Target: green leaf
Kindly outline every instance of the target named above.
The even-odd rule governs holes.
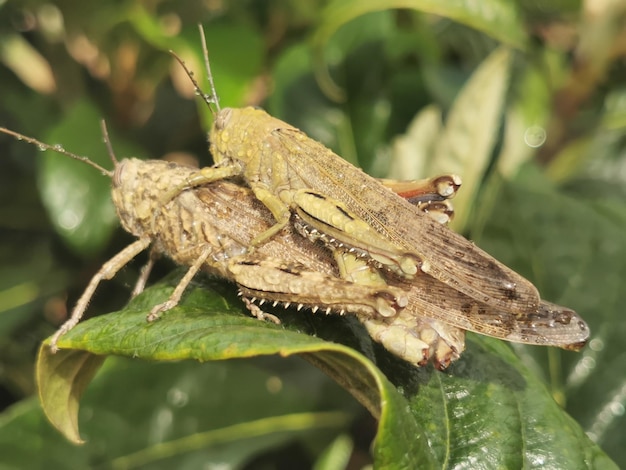
[[[429,368],[418,369],[375,347],[376,356],[371,356],[395,385],[369,360],[351,348],[328,340],[345,342],[371,352],[367,336],[353,318],[328,317],[290,311],[282,313],[283,326],[266,323],[249,317],[232,293],[218,283],[211,283],[212,289],[192,288],[180,306],[168,312],[157,322],[148,324],[144,318],[151,306],[166,299],[173,287],[170,281],[154,286],[132,301],[125,310],[101,316],[82,323],[60,340],[59,347],[88,351],[97,354],[114,354],[153,360],[170,360],[192,359],[205,361],[266,355],[288,356],[297,354],[314,364],[346,389],[380,421],[374,449],[376,468],[445,468],[467,465],[471,462],[496,462],[496,466],[540,468],[539,455],[547,462],[564,462],[578,465],[606,458],[571,418],[560,409],[537,378],[524,367],[506,344],[496,340],[471,336],[466,354],[444,374]],[[317,338],[306,333],[315,331]]]
[[[501,0],[491,0],[479,2],[474,2],[470,0],[451,0],[444,2],[432,0],[403,0],[393,1],[371,0],[334,0],[323,11],[319,26],[312,39],[312,45],[314,49],[316,61],[316,73],[320,86],[329,97],[341,102],[344,98],[343,90],[339,89],[330,76],[324,58],[324,49],[329,39],[341,26],[358,17],[367,13],[396,8],[405,8],[438,15],[447,18],[460,22],[483,32],[510,46],[522,48],[526,41],[526,34],[520,21],[514,3]]]
[[[146,316],[152,305],[164,301],[172,291],[172,283],[162,283],[151,288],[131,302],[125,310],[101,316],[80,324],[59,341],[59,348],[85,350],[97,355],[112,354],[152,360],[168,360],[195,359],[201,361],[217,360],[277,354],[284,356],[299,354],[335,379],[351,393],[375,416],[390,414],[395,426],[400,426],[412,436],[410,440],[399,442],[389,434],[377,440],[378,447],[394,459],[407,450],[411,450],[407,463],[428,461],[430,454],[424,439],[420,438],[419,425],[403,411],[407,406],[406,402],[380,372],[369,361],[352,349],[342,345],[325,341],[293,330],[307,328],[307,317],[290,318],[288,329],[251,318],[230,292],[225,298],[212,291],[196,288],[190,291],[182,305],[169,311],[158,322],[146,323]],[[54,371],[46,371],[43,363],[40,374],[54,375]],[[67,409],[62,414],[71,414],[73,410]],[[387,403],[386,408],[381,410],[381,403]]]
[[[469,466],[483,468],[616,468],[597,446],[591,442],[580,427],[551,398],[541,381],[523,365],[504,342],[490,338],[469,334],[468,349],[461,360],[453,364],[447,373],[424,371],[411,386],[413,390],[417,390],[411,402],[413,413],[428,424],[429,440],[444,468],[457,468]]]
[[[77,416],[80,398],[86,387],[91,381],[104,361],[104,357],[77,350],[62,351],[58,354],[52,354],[49,348],[43,345],[40,348],[37,364],[37,380],[40,400],[44,411],[50,422],[71,442],[78,444],[83,443],[78,431],[78,423]]]
[[[404,134],[397,136],[393,141],[390,159],[390,167],[387,177],[394,179],[418,179],[423,178],[428,174],[425,169],[431,162],[433,150],[440,135],[442,124],[441,110],[437,106],[432,105],[423,109],[416,115]]]
[[[225,361],[200,364],[189,361],[170,363],[154,363],[122,358],[109,358],[84,395],[80,417],[81,431],[86,443],[80,446],[71,444],[47,423],[39,404],[34,400],[26,400],[0,414],[0,451],[3,466],[7,468],[53,468],[74,469],[97,468],[149,468],[153,469],[194,468],[204,465],[227,465],[231,468],[242,468],[244,464],[265,452],[270,453],[296,445],[309,448],[314,455],[326,447],[335,435],[346,431],[356,406],[351,406],[350,397],[320,372],[297,361]]]
[[[614,456],[623,456],[623,440],[620,430],[626,425],[624,383],[626,368],[623,352],[623,339],[626,334],[623,306],[626,302],[623,279],[626,272],[626,247],[623,242],[626,229],[626,219],[602,210],[591,201],[583,199],[576,192],[571,195],[556,189],[537,167],[527,165],[516,180],[503,184],[494,210],[478,243],[503,262],[527,277],[536,284],[543,297],[575,309],[589,324],[591,336],[588,346],[579,354],[561,354],[541,348],[516,347],[522,359],[551,385],[553,395],[567,401],[567,410],[577,419],[592,438]],[[578,183],[573,186],[576,191],[581,189]]]

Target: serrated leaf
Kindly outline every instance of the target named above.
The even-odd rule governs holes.
[[[448,116],[446,124],[435,151],[435,156],[424,174],[433,175],[454,173],[462,177],[463,184],[462,189],[454,199],[455,217],[450,225],[457,231],[462,231],[472,214],[471,209],[490,160],[494,143],[499,129],[499,124],[508,81],[511,52],[504,47],[495,51],[483,62],[460,92]]]
[[[320,24],[312,39],[316,63],[316,74],[320,86],[327,96],[341,102],[344,98],[344,93],[334,82],[330,76],[324,58],[324,48],[330,37],[344,24],[358,17],[367,13],[396,8],[406,8],[437,15],[457,21],[484,32],[504,43],[514,47],[524,47],[526,35],[514,4],[503,0],[489,0],[476,3],[470,0],[457,0],[442,2],[431,0],[401,0],[397,1],[369,0],[335,0],[328,5],[323,12],[320,20]]]
[[[383,352],[377,355],[378,362],[395,386],[370,361],[353,349],[320,338],[359,344],[364,338],[349,336],[349,330],[338,326],[350,319],[291,312],[282,313],[283,325],[264,323],[249,317],[232,294],[216,283],[211,286],[218,291],[193,288],[184,299],[184,303],[166,314],[158,322],[147,324],[144,317],[151,306],[166,299],[172,289],[172,282],[156,285],[134,300],[125,310],[101,316],[80,324],[59,342],[60,348],[74,348],[98,354],[114,354],[153,360],[195,359],[201,361],[274,354],[285,356],[297,354],[314,364],[339,383],[364,405],[380,422],[373,455],[378,468],[450,468],[476,462],[496,462],[505,467],[514,468],[522,462],[528,468],[541,468],[534,454],[546,454],[544,461],[560,461],[574,463],[584,468],[584,463],[607,458],[590,442],[575,422],[564,414],[539,381],[519,361],[506,344],[496,340],[472,337],[467,353],[445,373],[414,367]],[[318,337],[309,336],[305,331],[315,331]]]

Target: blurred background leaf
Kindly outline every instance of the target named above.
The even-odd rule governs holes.
[[[103,1],[95,8],[87,2],[11,0],[0,5],[0,124],[93,158],[107,157],[98,132],[98,118],[106,118],[118,157],[157,158],[175,152],[191,153],[203,164],[210,164],[204,132],[211,117],[167,51],[174,50],[201,76],[202,66],[196,23],[203,22],[222,106],[263,105],[273,114],[297,126],[375,176],[387,176],[401,139],[431,133],[427,140],[403,146],[406,167],[421,170],[416,160],[440,147],[440,130],[452,125],[455,106],[477,70],[500,45],[512,46],[506,90],[494,112],[500,115],[482,129],[493,144],[478,156],[458,148],[461,167],[475,170],[460,192],[468,194],[461,225],[465,235],[534,282],[545,298],[574,308],[590,323],[591,343],[579,354],[538,347],[513,347],[516,355],[585,431],[620,467],[625,467],[626,357],[621,346],[626,329],[624,306],[626,207],[625,3],[620,1],[482,2],[434,2],[278,1],[242,0],[230,2]],[[82,420],[94,422],[84,435],[93,444],[69,449],[35,407],[33,369],[39,344],[66,318],[67,312],[101,264],[131,240],[112,226],[105,178],[55,156],[43,156],[34,148],[0,135],[0,402],[4,408],[0,440],[15,451],[7,462],[16,467],[37,466],[37,455],[45,455],[47,468],[81,468],[101,461],[122,435],[133,435],[130,416],[150,423],[127,446],[135,451],[200,430],[216,429],[205,424],[229,414],[223,402],[258,376],[261,385],[276,377],[285,382],[294,374],[291,403],[312,403],[299,383],[314,374],[295,360],[277,358],[205,364],[149,364],[128,360],[109,360],[84,395]],[[337,436],[350,436],[353,452],[347,468],[359,468],[370,462],[369,447],[376,424],[339,388],[319,374],[320,399],[351,416],[352,425],[318,431],[324,439],[303,439],[298,431],[276,440],[275,436],[224,449],[224,460],[238,466],[261,464],[274,468],[287,457],[308,467]],[[435,403],[427,391],[448,379],[457,399],[472,389],[463,382],[463,366],[485,348],[492,354],[507,354],[508,345],[471,336],[462,362],[446,374],[422,369],[422,413]],[[190,398],[195,415],[180,419],[190,427],[173,436],[156,435],[174,408],[167,395],[183,376],[198,386],[197,400]],[[89,315],[115,311],[125,304],[142,258],[110,282],[103,284],[89,308]],[[58,229],[62,195],[79,190],[86,224]],[[343,102],[333,100],[316,81],[324,69],[343,92]],[[48,174],[89,182],[89,192],[45,182]],[[475,121],[469,107],[468,122],[480,125],[481,105],[494,98],[487,87],[476,98]],[[192,455],[185,464],[192,468],[222,455],[207,451]],[[402,383],[385,358],[377,364],[395,385]],[[164,262],[153,276],[155,280],[172,269]],[[280,398],[269,397],[262,406],[281,407]],[[216,389],[210,378],[234,377]],[[451,441],[457,456],[463,459],[461,441]],[[425,433],[437,456],[437,438]],[[280,413],[300,413],[304,408],[284,408]],[[458,413],[477,413],[459,403]],[[496,465],[485,459],[483,469]]]

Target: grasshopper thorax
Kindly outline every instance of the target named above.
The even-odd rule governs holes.
[[[262,109],[255,107],[247,107],[243,108],[223,108],[217,113],[210,133],[211,151],[214,161],[218,165],[231,161],[238,161],[245,165],[259,153],[258,145],[271,146],[272,138],[277,130],[289,129],[301,133],[296,128],[270,115]]]

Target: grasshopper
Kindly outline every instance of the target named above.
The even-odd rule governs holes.
[[[250,250],[265,243],[288,226],[294,213],[329,245],[351,247],[369,260],[374,267],[389,271],[398,277],[410,280],[426,274],[482,304],[509,312],[516,317],[537,315],[541,307],[539,293],[533,284],[458,234],[426,215],[413,205],[296,128],[256,108],[220,108],[211,73],[203,32],[200,28],[211,95],[204,94],[183,61],[174,55],[187,72],[196,89],[212,110],[215,106],[215,118],[209,137],[214,166],[200,169],[183,183],[166,193],[163,202],[173,198],[181,191],[225,178],[242,177],[256,196],[272,213],[275,223],[251,241]]]
[[[429,276],[421,274],[410,280],[384,278],[348,248],[337,247],[334,259],[328,250],[299,235],[296,231],[312,232],[312,228],[300,218],[250,254],[247,248],[255,237],[274,225],[273,215],[255,197],[251,190],[226,181],[217,181],[179,194],[166,204],[154,207],[163,191],[190,178],[198,169],[161,161],[146,161],[135,159],[115,160],[105,131],[105,138],[115,166],[114,173],[60,147],[48,145],[0,127],[0,131],[36,145],[88,163],[112,178],[112,196],[123,227],[139,239],[106,263],[94,276],[66,322],[51,339],[51,347],[56,351],[58,339],[79,322],[99,283],[114,276],[132,257],[152,245],[154,252],[164,254],[189,268],[166,302],[154,307],[148,316],[149,321],[158,318],[159,314],[175,306],[194,275],[201,269],[236,283],[249,309],[258,317],[277,321],[276,317],[262,312],[259,306],[266,302],[310,308],[314,311],[353,313],[365,326],[372,337],[390,351],[413,364],[422,365],[431,360],[440,370],[457,359],[464,348],[465,329],[514,341],[576,349],[581,348],[588,336],[586,325],[573,311],[543,302],[537,314],[526,318],[518,318],[472,299]],[[447,200],[457,190],[456,177],[442,177],[411,184],[418,191],[411,193],[389,181],[385,183],[410,198],[424,211],[445,224],[453,212]],[[133,295],[141,292],[149,274],[151,261],[139,279]],[[399,302],[407,305],[386,316],[384,311]]]
[[[246,248],[255,234],[269,228],[268,217],[249,191],[225,182],[216,183],[212,189],[200,188],[193,192],[184,192],[166,205],[153,207],[167,188],[185,181],[197,169],[160,161],[144,161],[136,159],[116,161],[104,127],[105,138],[115,169],[109,171],[83,157],[71,153],[60,147],[46,144],[4,128],[0,130],[19,139],[87,163],[112,179],[112,198],[123,227],[139,238],[107,262],[92,278],[68,320],[51,338],[51,348],[56,351],[58,339],[80,321],[99,283],[104,279],[110,279],[135,256],[152,245],[154,253],[166,255],[189,269],[167,301],[154,307],[148,316],[148,320],[154,320],[163,312],[176,306],[193,276],[201,269],[235,282],[239,287],[248,308],[258,317],[278,321],[275,316],[263,313],[253,302],[258,299],[286,305],[293,303],[300,309],[306,305],[315,310],[343,313],[349,311],[364,319],[396,315],[409,302],[403,289],[387,285],[384,281],[357,284],[338,278],[325,250],[297,235],[268,244],[254,254],[248,254]],[[440,217],[449,218],[450,207],[441,201],[447,197],[432,193],[446,187],[439,179],[421,182],[422,198],[419,203]],[[133,292],[134,296],[142,291],[153,262],[153,256],[143,272]],[[429,349],[428,345],[420,343],[421,349]],[[372,328],[379,324],[372,319]]]

